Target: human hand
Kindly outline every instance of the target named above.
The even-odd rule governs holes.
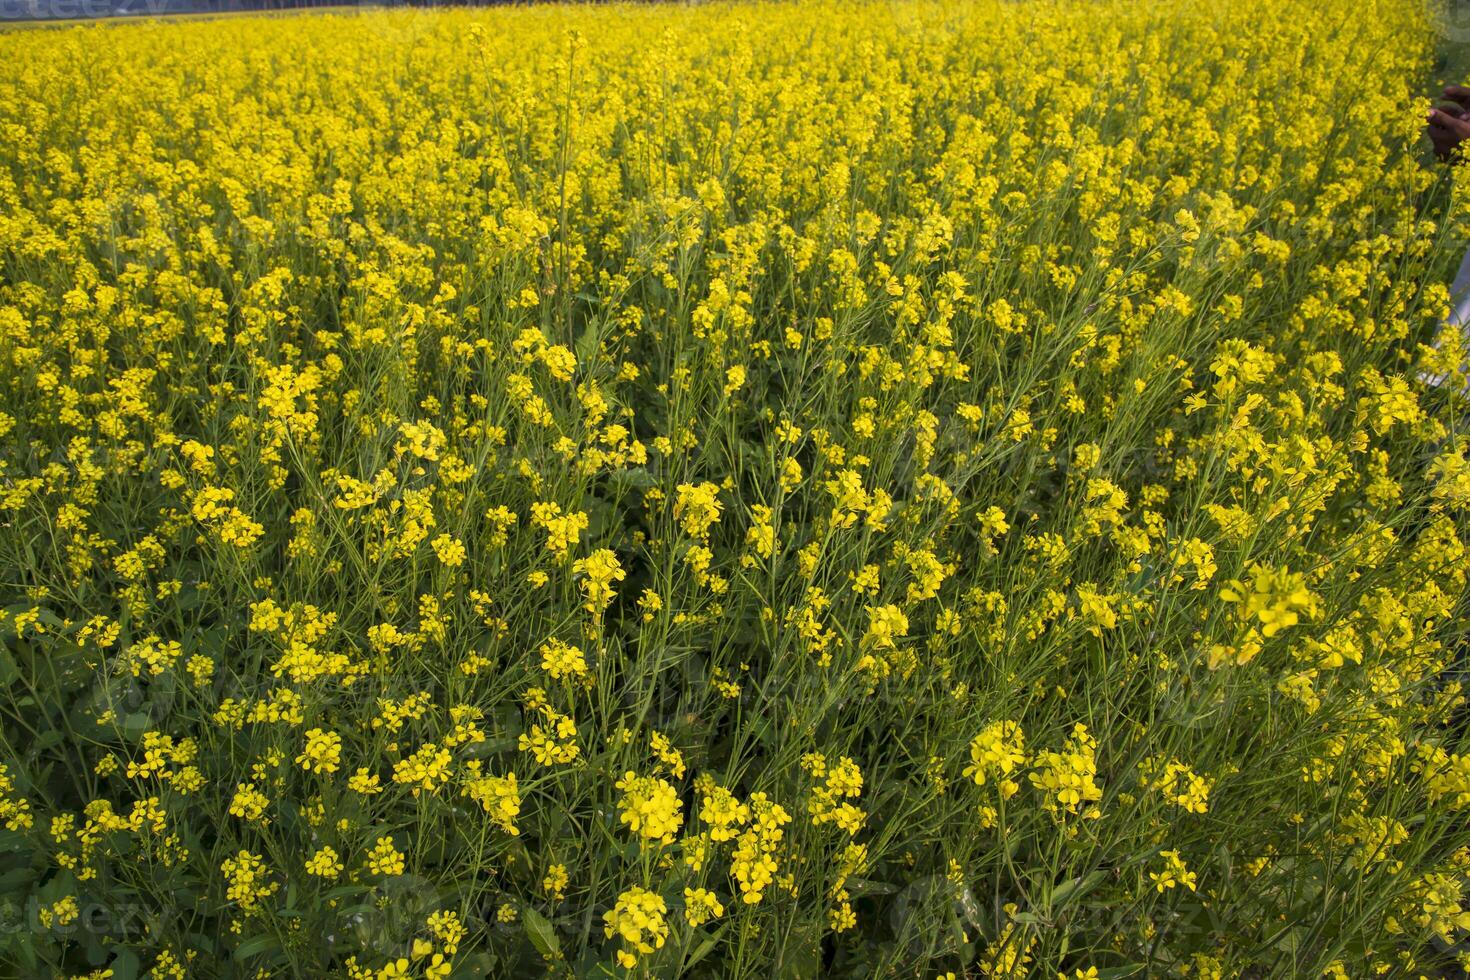
[[[1445,160],[1457,154],[1462,143],[1470,137],[1470,90],[1459,86],[1451,86],[1445,90],[1446,97],[1452,104],[1448,107],[1431,109],[1428,118],[1428,134],[1437,156]]]
[[[1458,85],[1450,85],[1443,88],[1443,99],[1455,103],[1459,110],[1462,117],[1470,117],[1470,87]]]

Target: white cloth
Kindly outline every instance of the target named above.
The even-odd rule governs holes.
[[[1446,326],[1458,327],[1468,344],[1470,344],[1470,251],[1466,252],[1451,287],[1451,311],[1444,322]],[[1449,375],[1431,375],[1426,373],[1420,376],[1425,383],[1437,387],[1442,386],[1449,379]],[[1466,372],[1467,366],[1462,364],[1454,373],[1462,375]],[[1470,392],[1470,382],[1467,382],[1467,392]]]
[[[1452,310],[1447,322],[1464,330],[1470,325],[1470,251],[1466,252],[1451,288]]]

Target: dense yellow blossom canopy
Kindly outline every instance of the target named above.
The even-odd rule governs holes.
[[[1470,919],[1470,764],[1464,685],[1470,492],[1463,342],[1441,323],[1466,225],[1467,178],[1422,153],[1420,131],[1435,77],[1436,12],[1414,0],[963,0],[819,1],[313,13],[0,30],[0,919],[0,976],[666,977],[1333,977],[1455,975]]]

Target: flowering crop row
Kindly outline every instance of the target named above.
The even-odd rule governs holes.
[[[0,32],[0,965],[25,976],[458,978],[519,976],[1352,977],[1453,972],[1470,918],[1470,771],[1464,671],[1470,435],[1458,371],[1466,352],[1445,316],[1447,266],[1465,237],[1463,177],[1420,159],[1418,137],[1433,42],[1431,10],[1388,0],[827,2],[334,13]]]

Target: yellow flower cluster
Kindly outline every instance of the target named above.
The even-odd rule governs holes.
[[[614,786],[620,791],[620,820],[629,830],[640,838],[666,844],[672,843],[683,822],[682,804],[673,785],[661,778],[653,776],[640,776],[629,770]]]
[[[1089,818],[1098,818],[1101,814],[1100,809],[1092,805],[1102,798],[1102,790],[1094,781],[1097,771],[1095,753],[1097,742],[1088,732],[1085,725],[1078,723],[1061,751],[1044,751],[1037,753],[1034,760],[1035,770],[1028,775],[1033,787],[1048,795],[1046,805],[1050,810],[1077,813]]]
[[[225,859],[220,866],[227,883],[226,899],[238,905],[242,911],[249,913],[255,910],[279,888],[279,882],[271,879],[269,870],[261,857],[246,850],[240,850],[235,856]]]
[[[638,954],[651,954],[663,947],[669,931],[665,916],[668,907],[660,896],[636,885],[620,894],[614,907],[603,915],[606,937],[617,936],[626,947],[617,951],[617,962],[630,970],[638,964]]]
[[[513,836],[520,834],[514,821],[520,813],[522,804],[516,775],[512,772],[502,776],[482,775],[479,760],[471,760],[466,766],[467,777],[463,792],[481,805],[494,823],[507,833]]]
[[[969,744],[970,761],[962,774],[982,786],[989,780],[995,780],[1003,798],[1013,796],[1019,789],[1019,784],[1009,777],[1025,762],[1024,735],[1018,723],[1011,721],[990,722]]]

